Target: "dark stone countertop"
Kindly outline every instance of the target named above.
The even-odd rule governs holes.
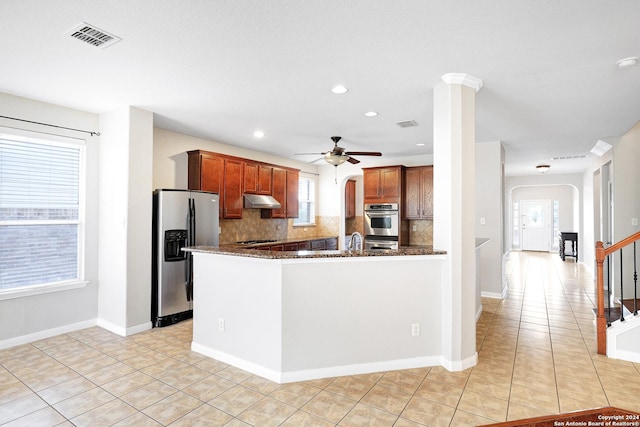
[[[270,251],[247,248],[240,245],[227,245],[219,247],[203,246],[198,246],[183,248],[183,250],[190,252],[228,255],[268,259],[290,259],[313,258],[336,258],[359,257],[384,256],[404,256],[427,255],[437,255],[446,254],[446,251],[436,250],[430,246],[408,247],[402,247],[398,250],[353,250],[355,251],[343,250],[299,251]]]
[[[272,246],[284,244],[295,243],[310,241],[330,239],[337,239],[337,236],[317,236],[313,237],[291,238],[286,239],[276,240],[268,242],[258,243],[245,244],[241,243],[234,243],[224,244],[219,247],[224,249],[233,248],[239,248],[248,249],[266,246]]]

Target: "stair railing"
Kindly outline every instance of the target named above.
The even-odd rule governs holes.
[[[638,299],[636,251],[636,241],[640,239],[640,231],[605,249],[602,241],[596,242],[595,254],[596,258],[597,307],[597,318],[596,322],[597,330],[597,350],[598,354],[606,355],[606,330],[611,324],[611,306],[610,302],[612,269],[609,256],[619,251],[620,255],[620,276],[619,280],[620,286],[620,320],[624,322],[624,315],[623,264],[622,249],[633,244],[633,266],[634,271],[633,275],[634,287],[634,315],[638,315],[638,308],[637,303]],[[607,267],[607,293],[605,296],[605,260]],[[605,312],[605,300],[607,304],[608,313]]]

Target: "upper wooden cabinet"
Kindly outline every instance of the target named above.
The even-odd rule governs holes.
[[[433,219],[433,166],[422,166],[420,167],[410,167],[406,168],[405,173],[406,186],[405,190],[403,214],[406,219]]]
[[[261,216],[263,218],[297,218],[299,214],[298,199],[299,171],[296,170],[273,167],[272,174],[272,191],[271,195],[283,206],[279,209],[263,209]]]
[[[403,184],[404,166],[388,166],[390,167],[363,168],[364,199],[364,203],[399,203],[402,193]]]
[[[345,218],[349,219],[350,218],[354,218],[356,215],[356,204],[355,200],[356,200],[355,194],[356,190],[356,180],[347,180],[345,187]]]
[[[244,193],[254,194],[271,195],[272,189],[272,171],[273,167],[268,165],[247,161],[244,162]]]
[[[196,190],[214,192],[219,194],[221,203],[219,204],[220,208],[219,216],[223,218],[223,206],[222,202],[224,195],[224,157],[209,153],[197,151],[188,152],[188,188],[192,190]]]
[[[244,193],[273,195],[284,207],[273,216],[272,210],[264,209],[262,216],[268,218],[290,218],[298,216],[298,170],[281,167],[247,159],[199,150],[188,151],[188,189],[215,192],[220,195],[220,218],[231,219],[242,219]]]
[[[242,219],[244,181],[243,177],[244,167],[244,162],[241,160],[226,158],[224,172],[224,191],[222,195],[223,203],[223,218],[228,219]]]
[[[297,218],[299,215],[299,204],[298,200],[299,178],[299,171],[295,170],[287,170],[286,177],[286,218]]]
[[[286,187],[286,170],[279,168],[273,168],[272,175],[273,180],[272,195],[281,205],[281,209],[262,210],[263,217],[266,217],[269,213],[271,218],[286,218],[286,194],[287,196]]]

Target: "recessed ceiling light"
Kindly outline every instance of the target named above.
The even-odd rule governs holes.
[[[374,117],[378,115],[378,113],[374,111],[370,111],[363,114],[367,117]]]
[[[620,69],[625,69],[630,68],[636,65],[638,61],[638,57],[628,57],[617,61],[617,64]]]
[[[264,136],[264,132],[259,130],[256,130],[254,133],[254,137],[259,138],[263,138]]]
[[[348,92],[348,88],[342,85],[338,85],[334,87],[330,90],[335,94],[343,94],[347,92]]]
[[[418,143],[415,145],[420,146],[424,146],[427,144],[423,143]]]

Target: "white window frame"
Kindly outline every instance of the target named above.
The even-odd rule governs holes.
[[[316,226],[317,209],[318,187],[318,180],[316,175],[300,173],[299,178],[299,188],[302,188],[302,181],[305,180],[313,182],[313,200],[311,200],[312,205],[313,209],[313,214],[310,222],[299,222],[300,217],[294,218],[293,223],[294,227]],[[302,200],[301,201],[299,197],[298,203],[301,204]]]
[[[78,220],[44,220],[40,221],[30,220],[21,221],[17,220],[5,221],[0,220],[0,225],[19,225],[28,224],[32,225],[63,224],[78,224],[77,249],[77,271],[76,278],[68,280],[48,283],[29,285],[6,289],[0,289],[0,300],[5,300],[84,287],[89,283],[85,279],[85,234],[86,223],[85,219],[86,203],[86,140],[12,128],[0,127],[0,138],[51,145],[79,148],[79,193]]]

